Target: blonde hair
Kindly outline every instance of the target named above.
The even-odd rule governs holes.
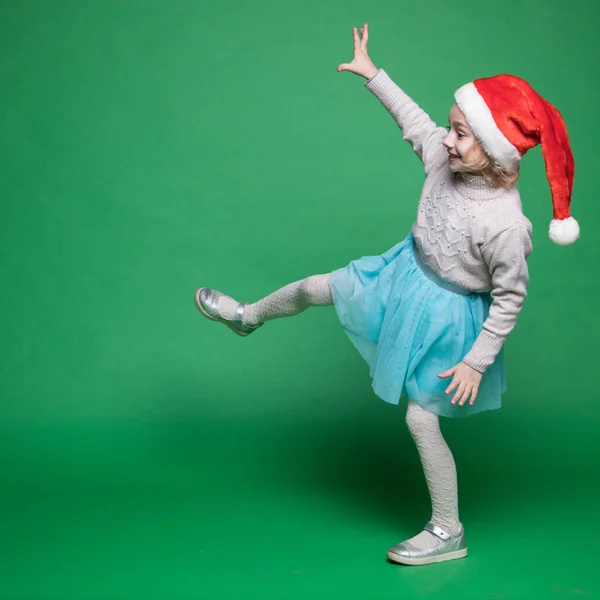
[[[497,163],[493,158],[488,155],[479,141],[475,140],[466,153],[467,157],[476,152],[479,156],[471,162],[459,162],[468,172],[484,177],[484,179],[491,187],[498,188],[502,187],[509,188],[516,183],[520,175],[519,168],[512,169],[506,168]]]

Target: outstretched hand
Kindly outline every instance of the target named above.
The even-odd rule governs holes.
[[[366,22],[360,30],[360,38],[356,27],[353,28],[354,48],[354,57],[351,63],[346,63],[340,64],[337,68],[337,72],[345,71],[349,71],[368,79],[374,76],[378,70],[369,57],[367,52],[368,46],[368,25]]]
[[[469,404],[474,405],[482,378],[482,374],[465,363],[461,362],[445,372],[438,375],[439,378],[446,378],[453,377],[452,381],[444,393],[449,394],[457,388],[458,388],[451,402],[453,404],[458,404],[462,407],[471,396]]]

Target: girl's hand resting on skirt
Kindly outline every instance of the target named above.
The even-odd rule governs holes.
[[[337,68],[337,72],[345,71],[349,71],[368,79],[372,78],[376,74],[378,70],[373,63],[367,54],[368,40],[368,24],[365,23],[360,32],[362,39],[359,36],[356,27],[353,28],[354,46],[354,57],[351,63],[340,64]]]
[[[446,390],[445,394],[450,394],[454,389],[458,388],[451,402],[453,404],[464,405],[470,396],[471,398],[469,404],[474,405],[482,378],[482,374],[465,363],[461,362],[438,376],[440,378],[444,378],[453,377],[452,381]]]

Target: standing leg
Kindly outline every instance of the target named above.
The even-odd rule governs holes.
[[[451,533],[455,534],[460,530],[458,506],[457,474],[454,458],[441,432],[438,415],[424,409],[414,402],[410,401],[408,407],[406,419],[409,430],[417,446],[422,464],[432,504],[432,522],[446,529]],[[425,532],[420,535],[430,542],[434,541],[432,536]]]
[[[305,310],[311,306],[324,306],[334,304],[329,286],[329,274],[311,276],[289,284],[283,287],[255,303],[251,304],[240,302],[215,290],[204,288],[197,290],[195,298],[197,307],[204,316],[212,320],[223,322],[240,335],[247,335],[262,325],[266,321],[277,318],[293,316]]]
[[[456,466],[451,452],[441,433],[438,415],[425,410],[414,402],[409,401],[406,421],[419,452],[432,504],[432,517],[425,530],[403,543],[393,547],[388,554],[391,560],[407,564],[425,564],[460,558],[467,555],[466,544],[463,530],[459,520]]]

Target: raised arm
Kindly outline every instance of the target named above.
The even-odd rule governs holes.
[[[447,161],[447,152],[442,144],[442,140],[447,134],[447,130],[436,125],[425,111],[420,108],[398,85],[394,83],[384,70],[380,69],[365,85],[380,101],[389,112],[402,131],[403,139],[410,143],[414,151],[424,164],[427,174],[436,163]]]
[[[392,116],[403,133],[403,138],[410,143],[414,151],[424,164],[426,174],[430,171],[432,166],[438,162],[446,160],[447,156],[441,142],[447,133],[446,129],[437,126],[423,110],[404,92],[391,79],[383,69],[377,69],[368,55],[368,25],[364,24],[360,31],[361,38],[356,28],[353,28],[354,46],[354,57],[351,63],[343,63],[338,66],[338,72],[349,71],[367,79],[365,85],[380,101]]]

